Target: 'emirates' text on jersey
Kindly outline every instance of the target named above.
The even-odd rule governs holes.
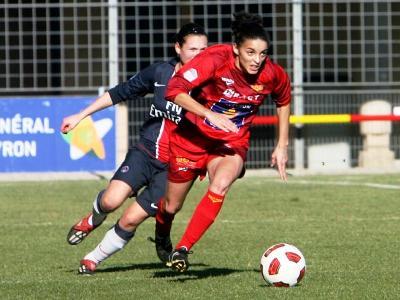
[[[145,120],[140,130],[140,138],[137,145],[154,157],[163,162],[168,162],[169,158],[169,131],[175,126],[170,122],[166,121],[165,118],[170,120],[177,125],[183,117],[184,113],[183,109],[179,106],[165,99],[165,89],[175,70],[178,59],[173,59],[168,62],[163,62],[155,63],[140,71],[127,81],[119,84],[108,91],[109,92],[114,105],[123,101],[131,101],[150,93],[154,95],[152,99],[151,105]]]
[[[208,48],[183,67],[170,81],[167,90],[166,98],[172,102],[179,93],[189,93],[194,87],[201,87],[201,92],[195,99],[214,112],[235,116],[231,119],[239,129],[239,133],[225,132],[216,127],[206,119],[189,112],[184,116],[196,125],[206,136],[225,141],[230,141],[249,137],[249,127],[263,101],[270,94],[277,107],[287,105],[291,99],[291,90],[289,77],[282,67],[272,62],[267,58],[257,75],[247,76],[235,66],[235,58],[232,45],[216,45]]]

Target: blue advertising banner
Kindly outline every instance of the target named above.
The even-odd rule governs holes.
[[[64,117],[78,112],[95,100],[96,96],[90,97],[1,98],[0,99],[0,172],[31,172],[98,171],[109,171],[115,169],[115,151],[116,147],[115,134],[115,111],[113,107],[97,112],[92,116],[86,118],[73,130],[66,135],[60,133],[60,126]]]

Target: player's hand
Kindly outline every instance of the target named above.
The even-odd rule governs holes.
[[[287,147],[281,147],[277,146],[273,152],[271,156],[271,167],[276,167],[280,176],[281,180],[287,181],[287,179],[286,164],[288,160]]]
[[[222,130],[226,132],[232,132],[237,133],[240,129],[229,119],[235,116],[230,116],[230,117],[224,114],[214,112],[210,110],[205,113],[205,116],[208,120],[210,122],[215,126]]]
[[[61,125],[60,131],[65,134],[67,133],[77,126],[81,120],[81,118],[78,114],[74,114],[64,118]]]

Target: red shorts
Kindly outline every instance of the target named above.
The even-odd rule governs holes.
[[[245,162],[248,149],[248,139],[243,139],[230,142],[223,142],[225,141],[211,139],[191,130],[186,130],[179,127],[170,135],[170,159],[168,177],[170,181],[178,183],[191,181],[200,176],[201,179],[204,178],[207,172],[207,164],[214,158],[223,156],[239,154]]]

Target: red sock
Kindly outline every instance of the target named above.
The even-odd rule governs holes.
[[[187,250],[190,250],[193,245],[198,241],[211,225],[214,221],[218,214],[222,206],[223,202],[225,196],[214,193],[208,190],[196,208],[194,212],[183,236],[179,243],[177,244],[176,249],[178,249],[185,246]]]
[[[158,209],[156,215],[156,234],[159,236],[166,236],[170,235],[173,220],[175,216],[174,214],[169,214],[169,213],[165,211],[164,198],[164,197],[159,201],[158,205]]]

